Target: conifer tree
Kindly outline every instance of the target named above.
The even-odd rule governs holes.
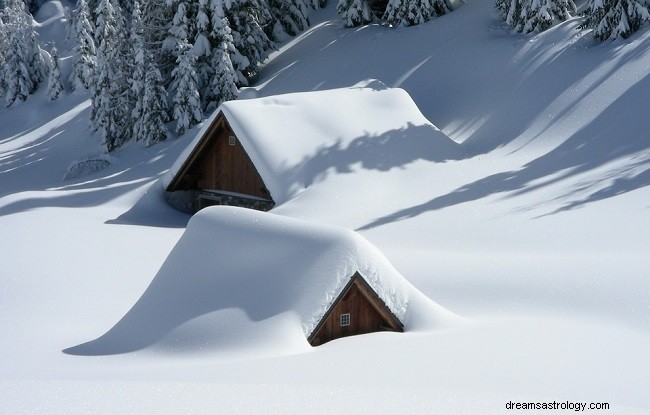
[[[36,39],[36,34],[32,26],[32,17],[27,13],[23,0],[6,0],[2,18],[4,22],[3,30],[6,35],[4,50],[4,63],[2,70],[4,79],[5,99],[8,106],[12,105],[16,99],[23,101],[35,90],[40,82],[46,77],[46,65],[41,53],[41,49]]]
[[[75,48],[74,50],[76,58],[70,74],[70,79],[71,87],[73,91],[79,88],[89,89],[93,83],[97,64],[96,59],[96,50],[94,40],[92,34],[94,30],[90,21],[90,14],[86,0],[78,0],[76,8],[73,13],[74,27],[72,30],[75,42]]]
[[[129,74],[124,70],[127,68],[126,63],[125,51],[127,43],[125,23],[120,9],[109,0],[100,0],[97,11],[97,25],[102,31],[99,35],[101,42],[97,50],[97,77],[93,90],[91,114],[91,128],[95,131],[100,131],[103,143],[109,152],[121,146],[130,136],[131,116],[130,89],[127,81]]]
[[[140,137],[144,140],[146,146],[150,146],[160,141],[167,139],[168,135],[168,131],[165,124],[169,119],[167,112],[167,95],[163,85],[161,75],[150,52],[145,52],[146,70],[143,105],[141,115]]]
[[[503,20],[517,32],[530,33],[534,31],[540,32],[546,30],[552,26],[555,20],[563,21],[571,18],[571,13],[576,12],[576,6],[573,0],[495,0],[495,9],[500,13]]]
[[[200,98],[197,86],[197,77],[194,65],[196,59],[191,51],[191,47],[187,40],[188,21],[184,2],[180,3],[174,18],[174,22],[172,27],[173,33],[177,40],[176,51],[177,57],[177,65],[172,72],[172,89],[174,92],[172,117],[176,122],[176,133],[180,135],[201,121],[202,117]]]
[[[641,0],[590,0],[584,14],[586,19],[580,28],[589,28],[593,29],[593,34],[595,38],[602,41],[608,39],[614,39],[618,37],[627,38],[641,27],[646,22],[650,21],[650,12],[648,8],[648,3]]]
[[[275,40],[279,40],[283,33],[294,36],[305,30],[309,27],[309,13],[307,4],[302,0],[269,0],[270,11],[275,23],[272,32],[272,36]]]
[[[367,24],[373,21],[374,15],[372,10],[367,0],[339,0],[337,7],[337,11],[346,27],[353,27]]]
[[[408,26],[420,24],[428,21],[433,18],[447,13],[450,11],[444,0],[389,0],[383,18],[388,23],[393,26]]]
[[[49,97],[51,101],[58,99],[58,98],[63,90],[64,89],[62,84],[59,58],[57,49],[54,46],[51,51],[51,65],[48,80],[48,87],[47,92]]]
[[[131,94],[133,99],[131,115],[132,135],[137,141],[144,137],[142,133],[144,98],[146,68],[145,57],[146,52],[145,47],[139,1],[136,0],[133,5],[131,24],[130,43],[133,47],[133,69],[131,78],[129,79]]]
[[[6,56],[6,52],[8,48],[8,40],[9,36],[5,25],[3,21],[3,14],[4,14],[0,8],[0,97],[4,97],[6,92],[7,83],[6,82],[3,68],[5,68]]]
[[[266,58],[269,52],[274,47],[272,42],[262,28],[262,24],[267,23],[271,20],[270,13],[262,1],[256,0],[233,0],[228,7],[224,8],[225,16],[230,24],[236,52],[231,53],[231,60],[238,75],[238,86],[248,85],[248,80],[255,78],[259,70],[259,66]]]
[[[172,54],[175,44],[166,45],[165,41],[170,38],[169,30],[173,19],[173,9],[166,4],[166,0],[148,0],[140,4],[143,24],[143,35],[145,39],[145,46],[146,50],[152,52],[157,66],[160,70],[164,81],[169,80],[171,72],[175,64],[176,59]]]
[[[207,110],[211,111],[218,107],[222,102],[235,99],[238,93],[237,85],[237,77],[230,58],[231,52],[235,49],[230,29],[228,25],[228,21],[220,10],[215,10],[212,24],[213,34],[217,40],[217,46],[213,49],[211,66],[214,70],[214,75],[211,79],[209,89],[206,94]]]

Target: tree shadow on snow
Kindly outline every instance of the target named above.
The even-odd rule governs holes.
[[[552,150],[526,164],[519,170],[498,173],[467,184],[447,194],[436,197],[422,204],[410,207],[376,219],[358,229],[364,230],[413,217],[429,212],[473,201],[496,194],[504,194],[504,198],[511,198],[529,193],[583,174],[587,177],[562,195],[551,199],[561,205],[550,214],[578,208],[587,204],[630,192],[650,185],[650,127],[640,104],[644,102],[646,93],[650,88],[650,75],[646,75],[622,94],[589,123]],[[552,200],[540,200],[540,206]],[[629,113],[632,108],[637,108],[637,113]]]
[[[346,147],[339,139],[335,144],[320,148],[315,154],[304,157],[301,162],[284,172],[292,180],[294,185],[305,188],[316,182],[324,180],[328,173],[332,170],[337,173],[351,173],[357,168],[368,170],[387,171],[396,168],[403,168],[409,164],[421,160],[437,163],[464,158],[462,148],[455,142],[438,130],[428,125],[415,125],[409,122],[405,127],[388,131],[378,135],[368,134],[355,138]]]

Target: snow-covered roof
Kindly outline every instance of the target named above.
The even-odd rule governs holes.
[[[393,139],[396,133],[408,130],[408,146],[418,143],[453,145],[451,140],[423,116],[407,92],[398,88],[388,88],[378,80],[368,80],[351,87],[319,91],[301,92],[260,98],[231,100],[221,105],[204,124],[193,140],[163,179],[163,185],[167,188],[201,140],[218,114],[222,112],[254,164],[276,203],[280,204],[294,197],[310,184],[314,177],[332,167],[331,156],[335,154],[337,160],[341,160],[340,153],[363,151],[372,157],[378,157],[373,163],[382,163],[399,155],[390,154],[394,148],[387,149],[386,142]]]
[[[142,297],[119,323],[101,338],[79,347],[76,353],[102,354],[132,351],[160,342],[176,342],[178,348],[186,347],[187,335],[194,341],[203,341],[217,348],[225,343],[244,347],[253,343],[275,343],[282,350],[299,349],[309,345],[305,341],[356,271],[360,274],[390,309],[404,323],[406,331],[439,326],[452,314],[427,298],[403,278],[374,245],[355,232],[341,228],[238,207],[217,206],[202,210],[192,218],[185,232]],[[214,340],[215,335],[224,337]]]

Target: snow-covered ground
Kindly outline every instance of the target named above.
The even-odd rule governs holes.
[[[391,29],[375,26],[346,30],[337,23],[333,5],[314,15],[315,26],[274,53],[252,94],[260,96],[351,86],[370,77],[407,91],[427,118],[461,146],[453,158],[413,151],[406,135],[379,137],[382,147],[363,152],[366,141],[324,152],[305,191],[274,209],[272,213],[354,229],[376,245],[403,277],[432,300],[465,319],[464,323],[399,334],[383,333],[341,339],[316,348],[275,349],[262,343],[247,348],[215,347],[209,332],[210,315],[183,323],[185,342],[158,344],[125,354],[81,356],[62,352],[98,338],[115,326],[136,304],[185,230],[189,217],[165,205],[160,180],[197,132],[148,148],[132,143],[110,155],[111,166],[90,175],[63,181],[69,165],[100,152],[98,141],[87,129],[89,104],[84,95],[67,95],[52,104],[41,89],[27,101],[0,112],[0,413],[503,413],[508,402],[608,402],[612,413],[650,413],[650,124],[645,97],[650,89],[650,28],[624,41],[597,43],[573,19],[537,36],[512,35],[495,17],[491,1],[470,0],[457,10],[419,27]],[[57,2],[50,2],[38,17],[42,38],[55,40],[62,57],[69,54]],[[252,319],[239,308],[223,310],[237,322]]]

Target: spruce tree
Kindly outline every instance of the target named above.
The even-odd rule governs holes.
[[[346,27],[353,27],[367,24],[373,21],[374,15],[372,10],[367,0],[339,0],[337,7],[337,11]]]
[[[393,26],[410,26],[420,24],[428,21],[433,18],[450,12],[444,0],[389,0],[383,18],[386,22]]]
[[[146,146],[151,146],[157,142],[165,140],[168,136],[168,131],[165,123],[169,120],[167,112],[167,95],[163,85],[161,75],[150,52],[145,52],[146,70],[143,105],[141,115],[141,120],[140,136],[144,141]]]
[[[233,41],[236,51],[231,53],[231,60],[238,75],[238,86],[248,85],[248,81],[256,77],[261,63],[265,60],[269,53],[274,47],[272,42],[262,28],[263,24],[268,23],[271,18],[268,9],[261,0],[234,0],[223,10],[232,30]]]
[[[166,4],[166,0],[147,0],[141,4],[141,10],[143,26],[143,34],[145,41],[145,46],[146,50],[152,52],[157,66],[160,70],[164,82],[170,79],[171,72],[175,64],[176,58],[173,54],[175,43],[169,45],[165,43],[170,37],[169,31],[173,20],[173,11],[171,7]]]
[[[95,43],[92,34],[94,30],[90,21],[90,14],[86,0],[78,0],[76,8],[73,13],[74,26],[72,30],[75,42],[75,47],[74,52],[76,59],[73,65],[70,75],[70,79],[71,87],[73,91],[80,88],[89,89],[93,83],[97,64]]]
[[[202,117],[200,98],[197,86],[197,77],[194,65],[196,59],[187,40],[188,26],[188,20],[184,3],[180,3],[174,18],[172,29],[177,41],[176,47],[177,65],[172,72],[172,89],[174,92],[172,117],[176,122],[176,133],[180,135],[201,121]]]
[[[58,53],[57,47],[52,47],[51,54],[51,65],[48,80],[48,87],[47,92],[49,97],[52,101],[57,99],[60,95],[64,88],[63,87],[61,79],[60,63]]]
[[[589,28],[593,29],[593,34],[595,38],[602,41],[608,39],[614,39],[620,36],[625,39],[638,30],[645,22],[650,21],[650,12],[648,8],[648,3],[642,0],[590,0],[584,14],[586,19],[580,28]]]
[[[213,17],[213,34],[217,40],[217,46],[213,49],[211,66],[214,70],[214,75],[211,80],[206,96],[206,100],[208,101],[207,110],[211,111],[218,107],[222,102],[235,99],[238,93],[237,85],[237,77],[233,65],[230,58],[230,54],[234,50],[234,46],[230,28],[229,28],[227,19],[217,10]]]
[[[4,51],[4,64],[2,70],[4,79],[3,84],[7,106],[12,105],[17,99],[23,101],[36,89],[38,85],[45,77],[47,72],[46,65],[41,53],[32,24],[32,18],[25,9],[25,4],[20,0],[6,0],[4,9],[1,17],[4,21],[3,30],[5,34]]]
[[[275,23],[272,32],[272,36],[274,40],[280,40],[283,32],[293,37],[309,27],[309,13],[307,4],[302,0],[269,0],[269,5],[271,14]]]
[[[131,115],[132,132],[132,136],[136,141],[143,138],[142,129],[143,118],[144,96],[146,69],[145,56],[146,52],[145,47],[139,1],[136,0],[133,5],[131,24],[130,43],[133,47],[133,69],[131,78],[129,79],[131,94],[133,99]]]
[[[6,61],[6,54],[8,47],[8,43],[9,35],[6,29],[6,27],[3,21],[3,13],[1,8],[0,11],[0,98],[5,96],[7,84],[5,80],[4,70]]]
[[[555,20],[563,21],[571,18],[571,14],[576,11],[576,6],[573,0],[495,0],[495,9],[500,13],[503,20],[517,32],[530,33],[534,31],[539,32],[546,30],[552,26]]]
[[[125,54],[127,42],[125,22],[120,9],[109,0],[101,0],[98,6],[97,15],[97,27],[103,31],[98,34],[101,42],[97,50],[97,76],[93,91],[91,113],[91,128],[95,131],[99,131],[102,137],[102,141],[108,151],[112,151],[122,145],[131,136],[131,113],[130,90],[128,83],[127,58]]]

